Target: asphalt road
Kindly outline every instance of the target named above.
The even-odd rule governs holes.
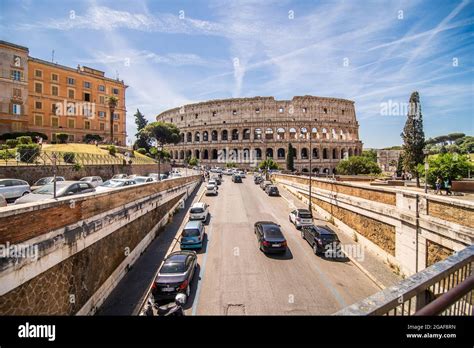
[[[288,220],[288,214],[293,209],[290,203],[282,197],[269,197],[254,183],[252,175],[245,178],[242,184],[233,183],[230,176],[224,176],[224,182],[220,187],[218,196],[212,197],[202,196],[201,200],[210,204],[211,217],[206,227],[207,239],[203,249],[198,252],[199,273],[192,282],[192,292],[185,309],[187,315],[238,315],[242,314],[257,315],[316,315],[331,314],[380,290],[364,273],[347,260],[339,261],[325,259],[315,255],[310,245],[302,239],[300,233]],[[289,249],[285,255],[266,255],[259,250],[253,227],[254,223],[260,220],[269,220],[279,223],[288,242]],[[293,205],[304,208],[302,203],[294,199]],[[323,220],[314,221],[323,225]]]

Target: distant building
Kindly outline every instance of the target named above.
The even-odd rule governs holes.
[[[104,72],[91,68],[83,66],[72,68],[28,56],[28,48],[9,43],[4,41],[0,41],[0,67],[2,72],[0,83],[0,97],[1,103],[0,116],[0,134],[9,132],[30,131],[45,133],[51,141],[56,140],[56,133],[68,133],[70,142],[81,142],[85,134],[95,134],[99,135],[108,142],[112,140],[120,145],[126,145],[126,114],[125,93],[127,86],[121,81],[105,77]],[[111,116],[107,101],[107,96],[114,96],[119,100],[113,116],[113,139],[110,139]]]
[[[396,172],[400,155],[403,151],[404,150],[386,150],[382,149],[380,150],[376,150],[377,152],[377,163],[383,172],[389,172],[393,173]]]

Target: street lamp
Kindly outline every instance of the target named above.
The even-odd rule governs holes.
[[[161,152],[163,149],[163,145],[160,143],[158,143],[157,147],[156,145],[157,150],[158,162],[158,181],[161,181]]]
[[[423,149],[423,153],[425,157],[424,160],[425,160],[424,167],[425,172],[425,176],[424,191],[426,195],[428,192],[427,180],[429,167],[428,158],[429,150],[425,149]]]
[[[56,198],[56,181],[57,169],[56,165],[57,161],[57,157],[56,153],[53,153],[52,157],[53,171],[53,198]]]

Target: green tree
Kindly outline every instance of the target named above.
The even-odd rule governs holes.
[[[148,122],[144,115],[137,109],[136,113],[134,115],[135,119],[135,123],[137,127],[137,134],[144,128],[145,128],[148,123]]]
[[[425,138],[423,128],[423,122],[421,110],[421,106],[418,92],[414,91],[411,95],[409,102],[409,110],[404,129],[401,135],[404,142],[403,146],[404,154],[404,169],[414,174],[416,179],[417,187],[420,187],[419,173],[417,169],[418,164],[423,163],[424,159],[424,155],[423,151],[425,144]]]
[[[236,167],[236,163],[232,162],[227,162],[225,165],[226,168],[234,168]]]
[[[403,153],[400,153],[398,160],[397,165],[396,173],[397,177],[401,177],[403,173]]]
[[[197,166],[199,162],[199,160],[195,157],[193,157],[189,159],[188,164],[191,166]]]
[[[290,142],[288,145],[288,149],[287,153],[286,162],[287,170],[292,171],[296,170],[295,169],[294,166],[294,158],[295,150]]]
[[[366,156],[352,156],[345,160],[340,161],[336,168],[336,172],[339,174],[344,175],[373,174],[380,174],[381,170],[377,163],[372,160]]]
[[[370,158],[372,161],[377,162],[377,151],[374,149],[368,149],[370,150],[366,150],[362,151],[362,156]]]
[[[161,122],[153,122],[148,124],[139,132],[149,139],[149,143],[159,143],[164,145],[167,144],[176,144],[180,141],[179,130],[174,124]]]
[[[474,170],[474,165],[469,160],[468,155],[462,155],[455,153],[447,153],[445,154],[440,154],[429,156],[428,160],[429,168],[427,177],[429,185],[433,185],[438,177],[442,178],[443,181],[447,179],[451,181],[454,180],[458,180],[468,176],[468,172]],[[418,171],[420,176],[424,176],[425,174],[424,164],[418,164]]]
[[[145,128],[147,126],[148,122],[144,115],[137,108],[137,112],[134,115],[135,119],[135,123],[137,127],[137,131],[136,136],[137,138],[134,144],[134,148],[136,149],[143,148],[147,151],[149,151],[151,146],[149,143],[149,139],[146,136],[146,134],[141,132],[141,130]]]
[[[462,138],[465,137],[465,134],[460,132],[454,132],[456,133],[451,133],[447,135],[448,139],[451,143],[451,144],[457,140]]]
[[[279,169],[277,162],[276,162],[271,158],[267,158],[266,160],[262,161],[258,164],[258,168],[261,169],[265,170],[267,169],[271,170],[275,169]]]

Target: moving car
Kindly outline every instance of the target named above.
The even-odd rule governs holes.
[[[7,202],[4,196],[0,194],[0,208],[3,207],[7,206]]]
[[[220,178],[218,177],[214,177],[211,179],[215,181],[217,185],[221,185],[221,183],[222,183]]]
[[[46,177],[42,178],[37,181],[31,186],[31,190],[33,191],[45,185],[53,182],[54,180],[54,176],[50,176],[52,177]],[[65,181],[65,178],[61,176],[56,176],[56,182]]]
[[[216,195],[218,194],[217,190],[217,186],[213,184],[208,184],[206,187],[206,196],[212,195]]]
[[[134,180],[136,184],[141,184],[145,183],[154,182],[155,180],[151,177],[140,176],[136,176],[133,180]]]
[[[272,196],[279,196],[279,192],[278,188],[274,185],[268,185],[265,190],[267,194],[267,195]]]
[[[246,178],[246,175],[244,171],[240,171],[239,173],[238,171],[239,176],[242,178]]]
[[[301,230],[301,235],[303,239],[307,240],[312,247],[315,254],[327,253],[333,252],[337,252],[340,248],[340,242],[336,233],[326,226],[321,226],[310,225],[306,226],[303,226]]]
[[[299,229],[303,226],[308,225],[312,225],[313,223],[313,217],[311,212],[307,209],[297,209],[290,212],[289,217],[289,221],[293,223],[297,229]]]
[[[267,180],[263,180],[260,184],[260,188],[265,191],[266,187],[273,184],[272,183],[272,182]]]
[[[56,182],[56,198],[88,193],[95,192],[95,188],[91,184],[87,182],[75,181],[63,181],[61,182]],[[20,204],[41,201],[54,198],[54,183],[50,183],[43,186],[29,194],[19,198],[15,201],[15,205]]]
[[[80,179],[80,181],[87,182],[91,183],[92,185],[92,186],[96,187],[104,183],[101,177],[97,176],[87,176],[89,177],[84,177]]]
[[[209,205],[203,202],[196,202],[198,203],[194,203],[190,209],[190,214],[189,219],[192,220],[199,220],[206,221],[209,215]]]
[[[128,175],[126,174],[117,174],[113,176],[112,179],[124,179],[128,178]]]
[[[259,185],[260,183],[264,181],[264,179],[260,176],[255,176],[254,179],[254,183]]]
[[[208,185],[214,185],[218,191],[219,188],[218,185],[217,180],[213,179],[211,179],[208,181]]]
[[[203,244],[204,237],[205,231],[204,224],[200,221],[189,221],[185,226],[181,234],[180,245],[181,249],[198,249],[202,248]]]
[[[103,192],[108,191],[127,186],[134,185],[137,183],[134,180],[130,179],[110,179],[105,182],[101,185],[96,188],[97,193],[98,192]]]
[[[23,196],[28,194],[31,192],[30,185],[26,181],[17,179],[0,179],[0,192],[8,202],[12,202],[16,199]]]
[[[287,242],[285,238],[282,233],[279,225],[273,222],[269,221],[259,221],[254,224],[254,231],[256,235],[259,245],[260,250],[266,253],[274,252],[278,252],[285,253],[287,248]]]
[[[197,266],[197,254],[193,251],[178,251],[170,254],[166,257],[158,273],[152,286],[152,294],[155,301],[167,299],[174,299],[178,293],[185,293],[189,298],[190,292],[190,284],[194,276]]]

